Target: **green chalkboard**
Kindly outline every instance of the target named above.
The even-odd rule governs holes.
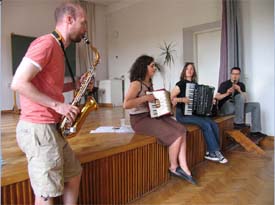
[[[19,35],[11,33],[11,38],[12,58],[12,64],[13,74],[14,74],[21,61],[25,54],[30,44],[35,38],[35,37]],[[66,53],[68,57],[74,76],[75,76],[76,58],[76,47],[75,43],[73,43],[66,49]],[[66,64],[66,69],[65,76],[70,76],[70,74]]]

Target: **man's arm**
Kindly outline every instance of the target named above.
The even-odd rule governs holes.
[[[53,99],[36,89],[36,88],[31,82],[32,79],[38,74],[39,70],[39,69],[30,62],[27,61],[23,59],[18,68],[15,74],[11,84],[11,89],[28,98],[33,101],[46,107],[48,107],[54,110],[58,113],[67,117],[70,121],[74,121],[75,118],[79,111],[79,110],[76,106],[72,106],[64,103],[59,102]]]
[[[219,93],[216,93],[215,98],[215,99],[220,100],[221,100],[226,97],[230,95],[232,93],[227,92],[223,94]]]
[[[228,89],[227,90],[224,94],[223,92],[223,94],[218,92],[215,96],[215,99],[220,100],[221,100],[226,97],[230,95],[234,92],[234,90],[238,91],[239,93],[245,97],[245,101],[247,98],[246,93],[241,90],[240,86],[236,85],[234,85],[234,86]]]

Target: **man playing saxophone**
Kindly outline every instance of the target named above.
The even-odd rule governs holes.
[[[32,42],[16,71],[11,86],[12,89],[18,92],[20,96],[21,114],[17,127],[17,141],[19,146],[26,155],[28,162],[28,170],[31,183],[35,196],[35,204],[53,204],[53,198],[62,195],[64,204],[76,204],[78,196],[81,173],[82,169],[80,163],[76,158],[66,139],[63,138],[58,131],[56,124],[60,122],[62,116],[65,116],[70,122],[74,121],[79,112],[79,107],[64,103],[63,91],[64,83],[64,72],[65,67],[63,50],[59,41],[53,34],[47,34],[38,38]],[[84,10],[79,4],[66,2],[56,8],[55,13],[56,26],[55,31],[58,33],[65,48],[72,42],[80,42],[87,30],[87,25],[86,14]]]

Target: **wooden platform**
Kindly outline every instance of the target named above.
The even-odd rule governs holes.
[[[118,126],[121,118],[125,116],[124,109],[120,108],[102,108],[90,114],[78,136],[69,140],[69,142],[82,164],[83,168],[79,200],[79,204],[125,204],[140,197],[167,182],[169,178],[167,170],[169,166],[167,148],[157,144],[156,139],[152,136],[146,136],[131,134],[89,134],[90,130],[95,129],[100,126]],[[2,151],[4,162],[2,169],[1,196],[2,204],[33,204],[34,197],[30,185],[28,177],[26,160],[24,155],[17,146],[15,136],[15,130],[18,119],[18,115],[6,113],[2,115],[1,123],[2,141]],[[205,145],[201,130],[196,126],[187,126],[188,131],[187,146],[187,156],[189,168],[193,168],[202,161],[205,153]],[[220,128],[220,136],[221,146],[224,150],[231,142],[226,136],[225,131],[232,128],[233,120],[232,116],[215,119]],[[128,115],[126,115],[126,122],[129,122]]]

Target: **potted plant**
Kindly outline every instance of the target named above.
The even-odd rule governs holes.
[[[163,74],[164,82],[164,87],[166,88],[165,84],[166,82],[166,78],[168,81],[168,88],[167,88],[170,92],[171,86],[171,65],[174,64],[174,58],[173,54],[177,51],[173,48],[176,46],[172,43],[174,42],[166,43],[164,40],[164,44],[160,46],[161,52],[160,56],[163,58],[163,64],[157,63],[156,64],[157,69]],[[165,69],[166,68],[168,69]]]

